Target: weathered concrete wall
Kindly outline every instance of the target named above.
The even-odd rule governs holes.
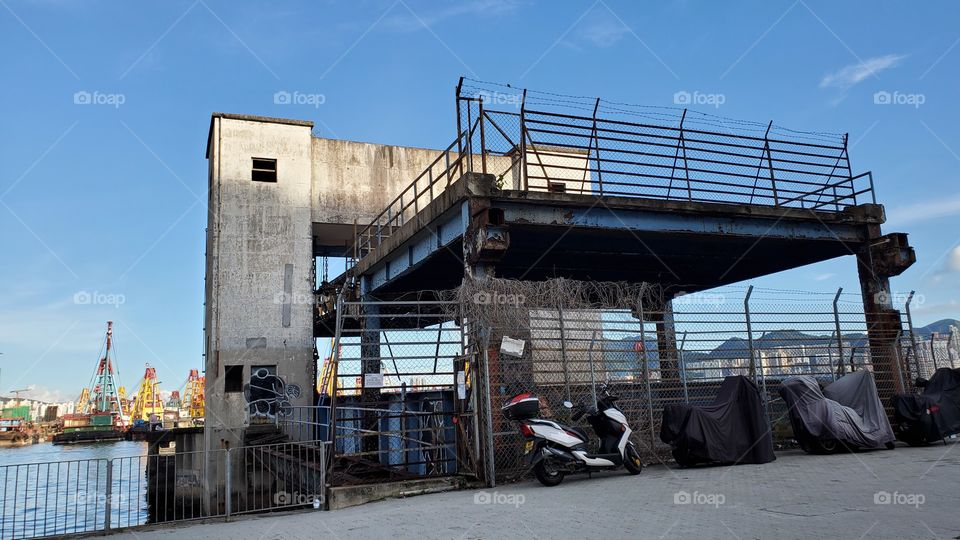
[[[369,223],[422,172],[441,154],[438,150],[393,146],[320,138],[313,138],[312,143],[313,164],[312,168],[314,204],[312,213],[313,221],[319,223],[353,224],[355,218],[362,227]]]
[[[307,123],[277,123],[224,115],[213,119],[208,157],[210,164],[210,189],[208,226],[206,314],[206,448],[240,445],[243,427],[260,418],[251,414],[244,392],[225,392],[225,366],[243,365],[243,384],[250,383],[253,366],[274,366],[287,387],[298,386],[300,395],[277,396],[295,406],[312,403],[314,379],[313,297],[314,283],[311,206],[311,126]],[[251,181],[253,157],[277,159],[277,183]]]

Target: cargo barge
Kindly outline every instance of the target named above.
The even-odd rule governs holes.
[[[119,441],[124,438],[124,430],[122,424],[118,425],[121,416],[110,413],[96,413],[94,414],[70,414],[64,416],[62,429],[52,437],[52,443],[60,445],[67,444]]]
[[[28,431],[25,421],[21,418],[0,418],[0,447],[22,446],[34,442],[33,437]]]

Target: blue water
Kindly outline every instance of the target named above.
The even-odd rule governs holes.
[[[138,525],[146,522],[147,516],[145,466],[147,443],[120,441],[102,443],[60,446],[49,443],[0,449],[0,538],[28,538],[78,532],[103,530],[107,524],[107,503],[111,506],[110,519],[112,527]],[[108,486],[108,468],[112,476]]]

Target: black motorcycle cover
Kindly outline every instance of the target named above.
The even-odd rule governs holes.
[[[728,376],[722,382],[718,395],[712,404],[705,406],[693,406],[685,404],[665,405],[660,435],[663,442],[671,445],[675,459],[682,466],[711,462],[727,464],[754,463],[761,464],[775,460],[771,433],[764,410],[760,392],[753,381],[743,376]]]
[[[849,447],[865,449],[880,448],[896,440],[879,398],[872,372],[861,370],[847,375],[833,382],[822,391],[814,378],[807,376],[790,376],[782,382],[779,391],[787,406],[795,437],[802,445],[807,441],[837,440]]]
[[[939,368],[927,383],[921,394],[896,394],[891,398],[896,424],[906,424],[907,432],[920,429],[926,441],[941,440],[944,436],[960,432],[960,369]]]

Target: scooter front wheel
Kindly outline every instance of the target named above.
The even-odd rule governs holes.
[[[534,474],[538,481],[545,486],[552,487],[560,484],[564,477],[564,473],[560,471],[550,469],[547,465],[546,460],[542,460],[534,466]]]
[[[625,448],[624,465],[629,474],[636,475],[642,471],[642,462],[638,452],[632,443],[628,443]]]

